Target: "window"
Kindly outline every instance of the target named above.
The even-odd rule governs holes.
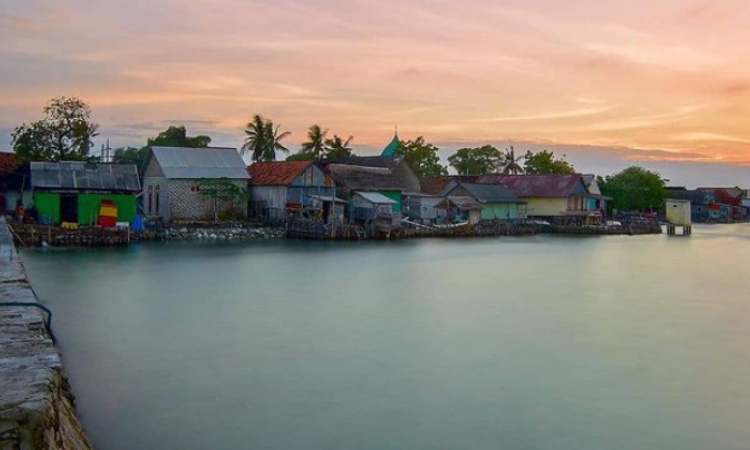
[[[159,209],[160,203],[160,195],[159,190],[160,186],[156,184],[155,189],[155,210],[158,214],[160,207]]]
[[[149,184],[147,191],[147,208],[146,212],[149,214],[153,213],[152,206],[153,186]]]

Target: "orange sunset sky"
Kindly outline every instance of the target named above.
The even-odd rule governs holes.
[[[99,2],[76,0],[0,0],[0,149],[10,149],[10,133],[15,126],[40,117],[43,106],[55,95],[79,96],[91,106],[101,133],[97,145],[109,137],[113,145],[138,145],[170,124],[185,124],[191,134],[210,134],[216,145],[241,146],[244,125],[253,113],[261,113],[293,132],[288,144],[295,150],[309,125],[317,123],[342,136],[354,135],[355,152],[371,154],[390,140],[396,123],[403,139],[421,135],[442,147],[445,158],[456,147],[490,142],[525,149],[549,148],[566,155],[580,170],[608,172],[636,162],[663,171],[678,183],[750,184],[750,8],[746,1],[619,0],[431,1],[401,0],[283,0],[261,1],[219,0],[111,0]]]

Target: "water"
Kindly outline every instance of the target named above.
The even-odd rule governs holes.
[[[360,243],[255,242],[227,245],[166,244],[138,245],[125,250],[73,251],[27,251],[22,254],[39,297],[55,311],[53,326],[61,345],[84,425],[98,449],[548,449],[552,450],[613,449],[746,449],[750,443],[750,281],[750,225],[695,227],[693,237],[541,237]]]

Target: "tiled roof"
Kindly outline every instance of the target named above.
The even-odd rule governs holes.
[[[277,161],[273,162],[255,162],[247,168],[251,178],[250,185],[272,185],[281,186],[289,185],[298,176],[314,163],[311,161]]]
[[[508,187],[515,194],[520,197],[567,197],[572,193],[578,184],[582,182],[582,174],[567,174],[565,175],[484,175],[477,178],[475,183],[482,184],[488,184],[501,183]]]
[[[0,152],[0,175],[4,175],[12,172],[17,168],[20,163],[17,157],[14,153],[4,152]]]

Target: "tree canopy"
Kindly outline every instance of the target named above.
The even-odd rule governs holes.
[[[332,159],[341,159],[353,156],[352,150],[349,146],[354,137],[350,136],[345,140],[335,134],[333,138],[326,140],[326,150],[325,157]]]
[[[525,161],[524,166],[526,174],[571,174],[575,173],[575,169],[567,160],[554,157],[554,152],[545,150],[535,153],[529,151],[525,156]]]
[[[91,122],[91,109],[84,101],[75,97],[58,97],[52,99],[44,109],[44,118],[27,125],[23,124],[15,129],[12,135],[12,145],[15,153],[23,160],[49,161],[72,160],[92,160],[89,154],[93,145],[92,140],[98,134],[98,125]]]
[[[394,154],[403,156],[416,175],[420,178],[439,176],[448,174],[447,168],[440,164],[438,153],[439,149],[430,143],[426,143],[423,137],[419,136],[415,140],[401,141]]]
[[[113,163],[124,164],[136,164],[140,170],[145,169],[144,165],[148,152],[150,146],[163,146],[182,147],[201,148],[208,147],[211,141],[211,137],[203,135],[193,136],[188,136],[185,126],[169,126],[167,129],[161,132],[156,136],[147,139],[146,145],[140,148],[132,147],[122,147],[114,149],[112,160]]]
[[[448,158],[450,165],[455,168],[459,175],[478,175],[498,172],[502,165],[504,160],[503,155],[498,149],[490,145],[483,145],[485,146],[474,148],[461,148]]]
[[[272,161],[276,160],[277,152],[288,154],[290,150],[282,144],[282,140],[291,135],[289,131],[281,131],[281,125],[275,126],[272,120],[268,119],[256,114],[246,126],[245,132],[247,136],[244,144],[242,148],[242,154],[249,152],[253,161]]]
[[[667,194],[665,186],[665,181],[658,172],[650,171],[638,166],[631,166],[617,173],[598,180],[599,187],[603,195],[611,197],[610,207],[619,211],[644,211],[650,209],[661,209]]]

